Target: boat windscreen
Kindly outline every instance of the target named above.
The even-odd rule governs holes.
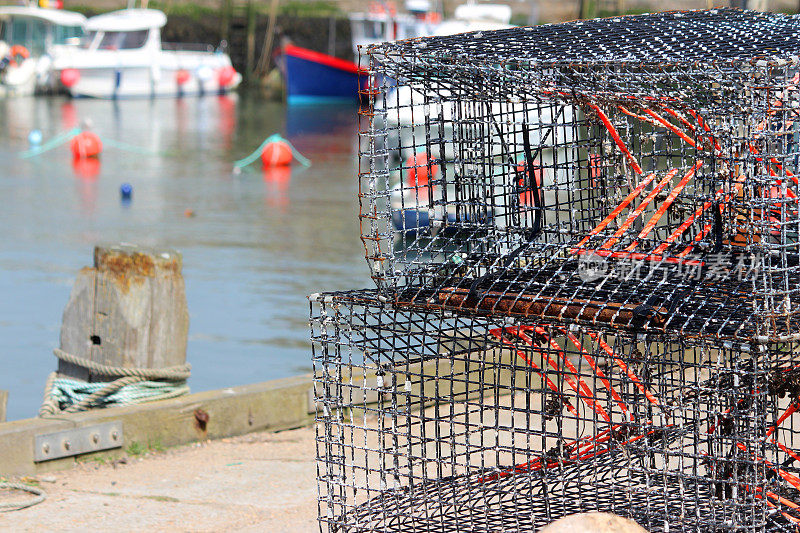
[[[53,44],[63,45],[66,44],[74,44],[79,43],[83,34],[83,29],[79,26],[60,26],[54,26],[53,37]]]
[[[109,31],[105,32],[89,31],[85,36],[80,47],[87,48],[92,47],[96,36],[100,32],[100,42],[97,48],[101,50],[122,50],[137,49],[143,47],[147,40],[148,36],[148,30],[139,30],[135,31],[127,31],[123,32],[117,31]]]
[[[45,48],[45,42],[47,31],[45,22],[40,20],[24,17],[16,17],[3,21],[2,26],[2,33],[0,33],[0,38],[9,45],[22,45],[31,53],[35,55],[39,55],[43,53]]]

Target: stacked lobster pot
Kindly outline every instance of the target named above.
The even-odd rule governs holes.
[[[534,531],[559,517],[599,509],[631,518],[650,531],[796,531],[800,524],[800,196],[800,17],[729,10],[652,14],[385,43],[367,48],[363,66],[369,74],[361,109],[359,197],[362,236],[376,289],[313,295],[311,323],[318,425],[319,519],[324,531]]]

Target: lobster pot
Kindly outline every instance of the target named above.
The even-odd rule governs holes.
[[[798,148],[800,92],[798,68],[800,17],[722,9],[706,11],[665,13],[406,40],[367,47],[361,62],[371,81],[360,111],[360,219],[366,256],[377,285],[386,295],[409,286],[535,295],[542,303],[574,298],[669,310],[664,330],[692,329],[718,336],[719,323],[686,325],[699,301],[755,315],[755,335],[774,337],[799,333],[796,302],[800,296]],[[585,264],[617,273],[600,281],[579,275]],[[633,266],[651,274],[646,280],[626,277]],[[461,307],[463,294],[449,303]]]
[[[311,322],[317,408],[317,457],[321,530],[333,532],[480,531],[535,531],[551,521],[576,512],[602,510],[632,518],[651,531],[794,531],[800,520],[800,468],[794,399],[800,391],[800,366],[792,362],[797,344],[754,345],[682,339],[676,336],[631,334],[603,328],[570,327],[534,321],[457,315],[391,305],[375,290],[313,296]]]

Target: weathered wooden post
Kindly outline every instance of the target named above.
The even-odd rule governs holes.
[[[60,351],[97,364],[114,367],[160,369],[185,364],[189,320],[183,279],[181,253],[170,249],[149,249],[126,244],[109,246],[96,246],[94,253],[94,267],[82,269],[78,275],[63,315],[60,343]],[[109,381],[109,376],[93,374],[88,368],[59,359],[58,371],[60,375],[87,381]]]
[[[7,409],[8,391],[4,390],[0,390],[0,423],[5,422],[7,415]]]

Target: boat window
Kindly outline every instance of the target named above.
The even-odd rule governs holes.
[[[78,26],[55,26],[54,29],[53,44],[75,44],[76,41],[80,39],[83,34],[82,28]]]
[[[148,30],[141,30],[139,31],[125,32],[121,48],[126,49],[131,49],[140,48],[144,45],[147,40]]]
[[[80,47],[86,49],[90,47],[94,41],[97,35],[97,31],[88,31],[83,37],[81,41]]]
[[[44,52],[46,36],[46,23],[38,20],[32,20],[29,29],[29,41],[25,45],[32,54],[36,56],[43,54]]]
[[[17,18],[12,20],[11,27],[11,37],[8,42],[9,45],[18,44],[22,44],[26,42],[28,38],[28,25],[26,20]]]
[[[147,42],[148,30],[139,30],[141,31],[119,32],[105,32],[98,48],[106,50],[133,49],[140,48]]]
[[[366,28],[366,36],[371,39],[382,39],[384,35],[384,23],[378,21],[374,21],[370,23],[368,21]]]

